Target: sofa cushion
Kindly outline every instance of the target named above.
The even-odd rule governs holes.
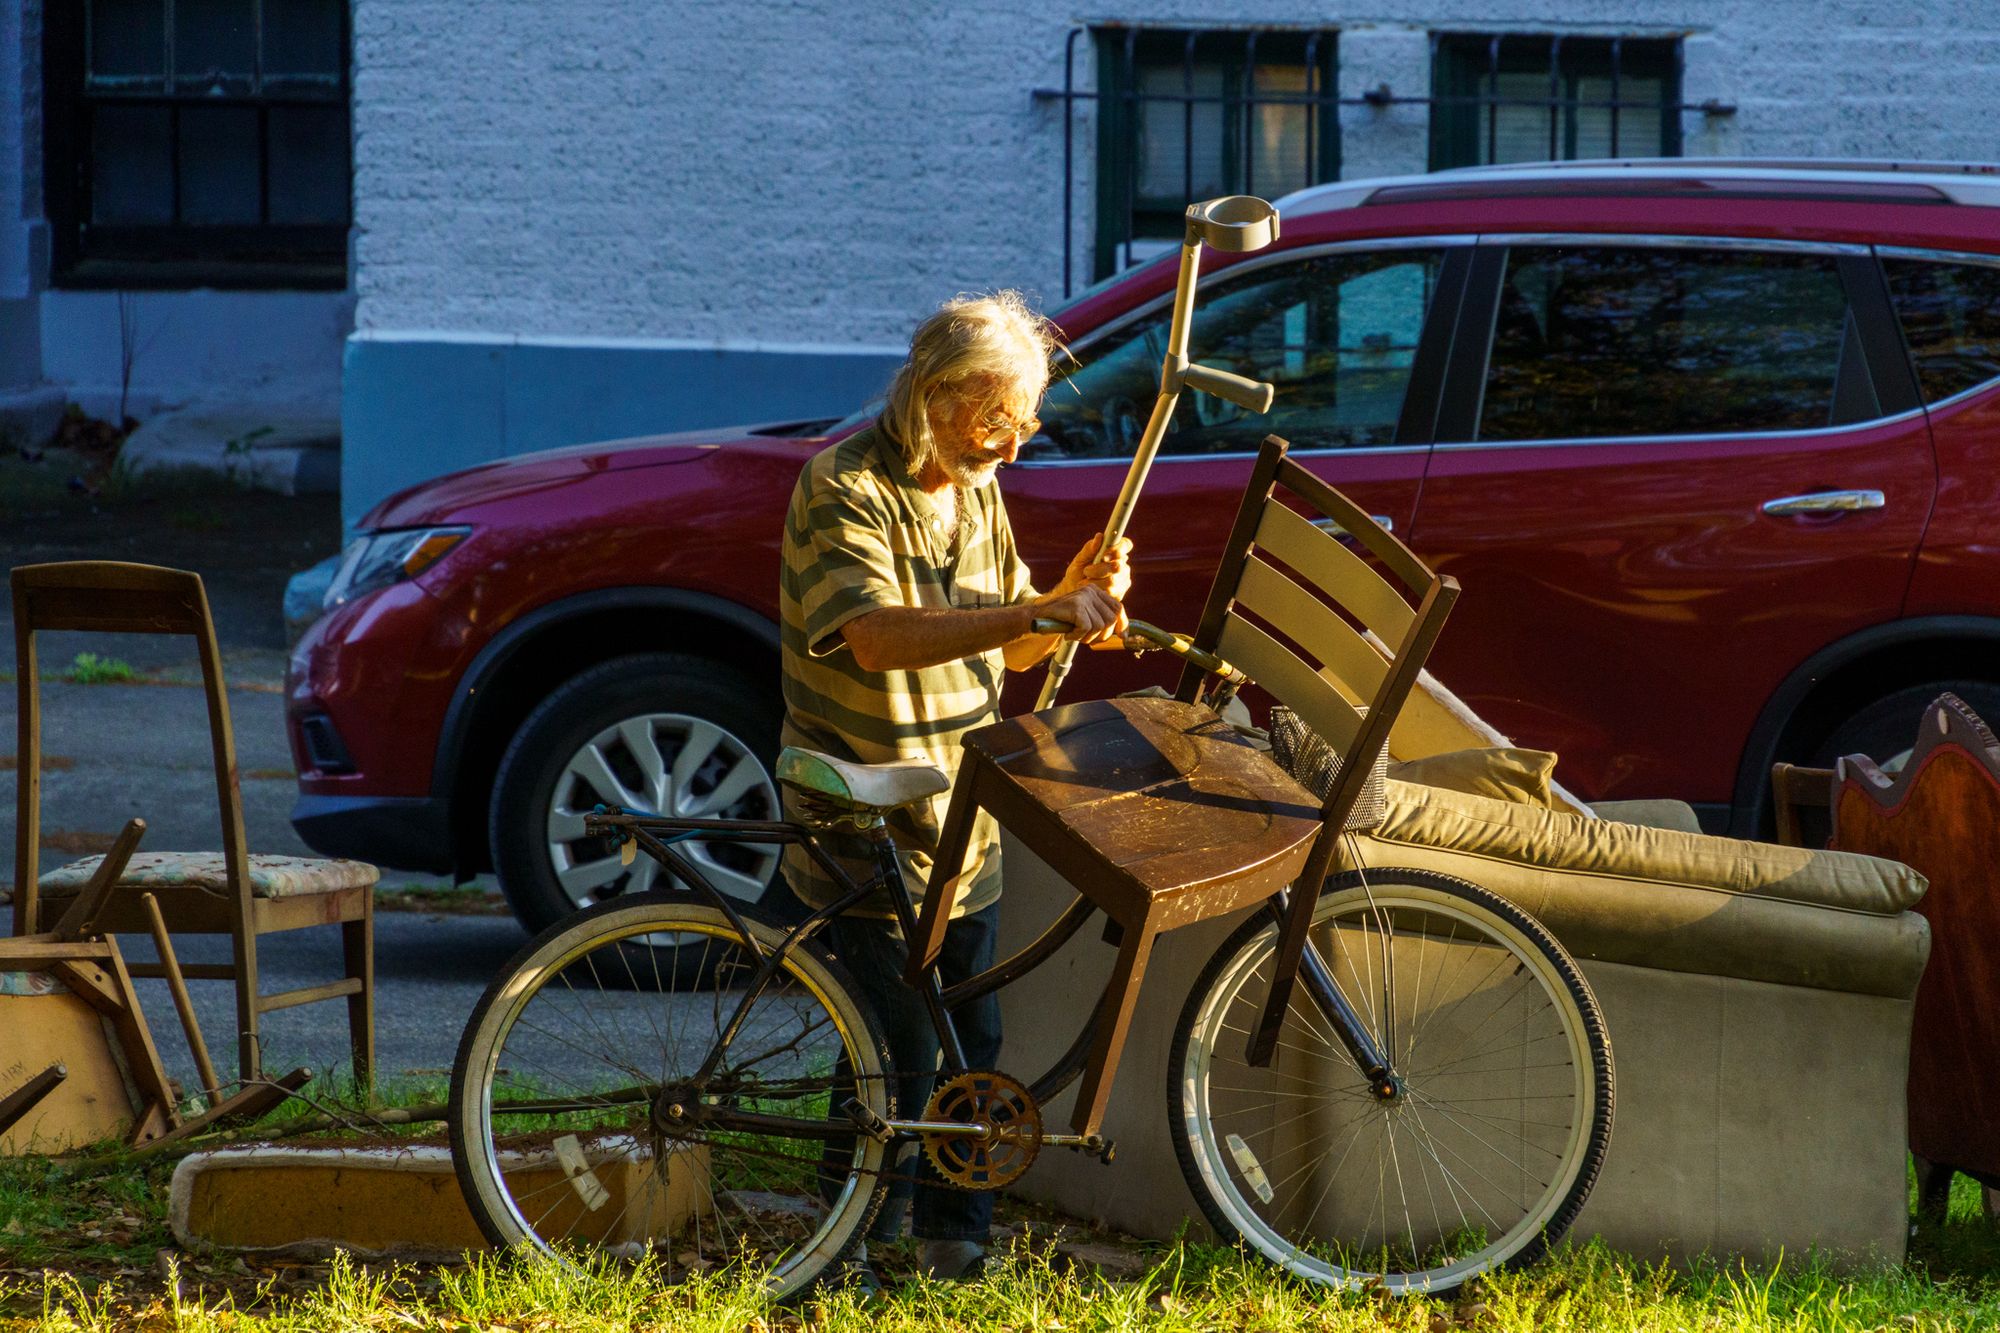
[[[1412,843],[1613,878],[1675,883],[1876,915],[1892,915],[1912,908],[1927,886],[1924,877],[1901,863],[1853,854],[1781,846],[1577,816],[1392,780],[1388,787],[1388,816],[1373,836],[1383,841]]]
[[[1387,775],[1399,781],[1515,803],[1568,812],[1568,806],[1553,795],[1550,784],[1557,756],[1552,752],[1509,746],[1494,746],[1443,752],[1416,759],[1390,762]]]
[[[380,878],[376,866],[352,860],[252,854],[247,859],[252,895],[261,898],[308,896],[373,885]],[[119,886],[140,889],[192,888],[220,894],[229,888],[225,861],[222,852],[136,852],[129,860]],[[40,892],[51,899],[77,895],[95,873],[104,857],[92,855],[43,874],[38,881]]]
[[[1582,818],[1391,781],[1384,825],[1351,844],[1364,867],[1426,870],[1465,879],[1517,904],[1545,924],[1575,957],[1656,969],[1900,998],[1913,996],[1929,951],[1929,930],[1922,916],[1906,909],[1924,890],[1924,878],[1899,863],[1840,853],[1810,851]]]

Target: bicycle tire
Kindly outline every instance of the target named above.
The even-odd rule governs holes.
[[[746,944],[724,913],[685,894],[658,893],[606,903],[556,923],[529,941],[493,979],[471,1014],[455,1056],[447,1112],[455,1172],[473,1221],[497,1249],[538,1249],[574,1264],[583,1250],[634,1258],[650,1252],[667,1275],[746,1264],[764,1266],[766,1294],[781,1301],[807,1293],[852,1254],[881,1205],[886,1146],[856,1131],[831,1204],[819,1198],[825,1165],[807,1156],[796,1135],[779,1140],[735,1130],[708,1133],[660,1127],[660,1107],[671,1100],[738,1098],[752,1109],[819,1115],[854,1094],[884,1120],[895,1115],[890,1059],[877,1022],[846,971],[816,942],[795,943],[736,1039],[741,1058],[726,1056],[707,1085],[676,1079],[677,1069],[695,1069],[716,1043],[669,1041],[660,1024],[684,1013],[719,1030],[749,974]],[[648,937],[705,940],[704,983],[691,990],[673,969],[642,974],[658,953]],[[585,1075],[552,1063],[551,1052],[572,1063],[592,1040],[603,1040],[613,1076],[638,1083],[615,1093],[589,1089]],[[787,930],[752,911],[740,915],[762,951],[776,952]],[[794,1023],[802,1034],[828,1029],[809,1052],[780,1045],[759,1054],[753,1044],[783,1038]],[[499,1106],[497,1117],[522,1128],[495,1132],[496,1081],[519,1078],[528,1092]],[[555,1016],[572,1000],[578,1022],[552,1030],[533,1004],[547,993]],[[511,1110],[563,1100],[569,1105],[554,1138],[541,1113]],[[566,1080],[575,1091],[540,1093],[536,1079]],[[535,1219],[523,1202],[531,1195],[553,1195]],[[607,1220],[591,1216],[621,1195],[620,1212]],[[829,1063],[843,1059],[850,1073],[842,1084]],[[516,1073],[503,1059],[529,1067],[533,1077]],[[519,1051],[508,1045],[517,1028],[523,1031]],[[773,1055],[765,1073],[750,1067]]]
[[[1254,981],[1274,950],[1278,927],[1266,914],[1250,918],[1217,949],[1192,987],[1175,1030],[1168,1071],[1170,1127],[1180,1168],[1203,1213],[1224,1239],[1241,1242],[1299,1277],[1335,1287],[1376,1286],[1393,1293],[1451,1291],[1479,1272],[1528,1265],[1568,1230],[1598,1177],[1608,1147],[1615,1097],[1611,1051],[1600,1008],[1576,964],[1540,923],[1505,899],[1466,881],[1428,871],[1385,869],[1330,879],[1314,914],[1315,938],[1336,945],[1327,962],[1363,1019],[1388,1046],[1406,1091],[1391,1103],[1378,1099],[1299,983],[1281,1032],[1278,1056],[1261,1071],[1246,1064],[1247,1043],[1269,990]],[[1495,1053],[1478,1034],[1511,1004],[1522,1010],[1520,1041]],[[1500,1139],[1514,1122],[1519,1145],[1512,1160],[1481,1133]],[[1365,1136],[1359,1188],[1342,1172]],[[1424,965],[1435,940],[1440,970],[1426,998]],[[1514,1195],[1525,1197],[1517,1215],[1493,1211]],[[1547,1032],[1532,1010],[1538,999],[1554,1023]],[[1377,1199],[1368,1201],[1365,1173],[1372,1165]],[[1402,1216],[1392,1217],[1391,1171]],[[1489,1037],[1512,1036],[1504,1024]]]

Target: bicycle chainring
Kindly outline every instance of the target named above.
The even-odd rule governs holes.
[[[1015,1079],[995,1071],[967,1071],[942,1082],[928,1103],[924,1119],[990,1126],[986,1139],[929,1131],[922,1135],[923,1150],[945,1183],[960,1189],[986,1191],[1002,1189],[1024,1174],[1038,1154],[1042,1135],[1042,1120],[1039,1106],[1029,1089]]]

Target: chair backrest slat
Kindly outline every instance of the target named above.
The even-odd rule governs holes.
[[[1390,644],[1402,639],[1415,615],[1403,595],[1348,547],[1284,504],[1267,504],[1255,532],[1255,547],[1277,558],[1322,591],[1346,604],[1364,625]]]
[[[26,624],[32,630],[123,633],[198,634],[202,623],[198,607],[174,593],[134,589],[95,589],[71,587],[38,587],[30,586],[25,595]]]
[[[1293,709],[1302,720],[1342,754],[1350,753],[1362,726],[1362,717],[1321,673],[1255,624],[1232,615],[1225,623],[1217,645],[1220,655],[1247,673],[1271,695]]]
[[[1358,544],[1405,584],[1411,595],[1420,598],[1437,577],[1398,540],[1339,492],[1292,459],[1286,458],[1278,466],[1276,475],[1278,483],[1293,491],[1323,515],[1333,519]]]
[[[1332,673],[1328,685],[1356,707],[1365,706],[1379,690],[1390,669],[1387,660],[1350,625],[1295,582],[1253,555],[1245,564],[1236,592],[1236,608],[1248,611],[1292,640]]]

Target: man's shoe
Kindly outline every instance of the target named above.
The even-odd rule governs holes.
[[[865,1241],[840,1266],[830,1284],[835,1288],[852,1292],[864,1302],[871,1302],[880,1298],[884,1289],[882,1281],[869,1262]]]
[[[938,1281],[961,1281],[977,1279],[982,1274],[987,1255],[985,1245],[976,1242],[953,1240],[924,1240],[921,1249],[920,1265],[925,1276]]]

